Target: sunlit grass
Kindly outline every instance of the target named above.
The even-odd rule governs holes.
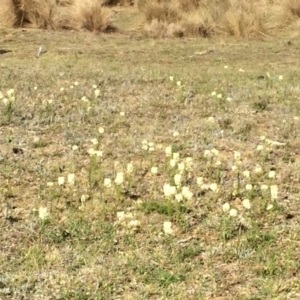
[[[271,299],[297,297],[299,272],[298,217],[299,174],[298,143],[299,109],[297,105],[299,93],[296,63],[287,69],[285,60],[274,54],[277,44],[256,44],[234,46],[211,41],[218,52],[205,57],[194,54],[208,45],[192,40],[183,45],[176,41],[146,42],[123,39],[92,45],[82,54],[56,52],[54,48],[34,63],[20,56],[6,56],[1,77],[5,83],[1,89],[0,191],[3,222],[1,226],[1,267],[4,275],[0,279],[5,287],[0,289],[1,295],[16,299],[21,294],[36,299],[51,297],[58,299],[217,299],[221,297],[225,299]],[[263,65],[258,54],[248,59],[257,46],[266,55]],[[63,37],[53,36],[73,44],[74,35]],[[42,65],[48,69],[37,77],[36,72]],[[79,34],[80,43],[93,38]],[[13,67],[17,62],[21,67],[16,75]],[[18,81],[21,74],[28,80]],[[155,57],[149,59],[149,50]]]

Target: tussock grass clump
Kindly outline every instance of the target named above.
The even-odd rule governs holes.
[[[151,23],[154,19],[158,20],[160,22],[166,22],[170,24],[171,23],[178,22],[182,19],[182,15],[180,10],[176,4],[177,3],[175,3],[171,1],[152,1],[150,2],[140,2],[138,7],[140,11],[144,13],[147,22]]]
[[[57,8],[57,4],[56,0],[43,0],[45,1],[37,0],[12,0],[14,6],[17,18],[17,26],[24,27],[47,28],[53,28],[54,24],[54,18]]]
[[[150,2],[141,1],[138,6],[140,11],[144,13],[147,24],[146,32],[149,28],[150,23],[153,30],[155,24],[158,31],[157,36],[161,36],[161,28],[166,28],[168,24],[175,23],[182,28],[185,36],[197,36],[208,37],[212,35],[221,35],[248,38],[259,38],[275,34],[278,29],[297,24],[299,24],[300,10],[300,2],[296,0],[275,1],[267,0],[256,0],[252,1],[240,0],[225,0],[221,1],[217,0],[175,0],[167,1],[158,0]],[[153,23],[153,19],[162,23],[159,27],[157,22]]]
[[[238,2],[232,1],[232,6],[225,11],[221,24],[223,31],[232,36],[239,37],[254,37],[265,36],[266,30],[264,23],[264,16],[263,7],[258,8],[255,2],[251,2],[243,1]]]
[[[11,0],[2,0],[2,2],[0,8],[0,27],[12,27],[15,25],[16,21],[16,17],[15,10],[13,4]]]
[[[284,10],[284,12],[293,16],[297,18],[300,18],[300,2],[297,0],[286,0],[282,1],[282,6]]]
[[[211,15],[206,12],[206,10],[201,10],[203,11],[196,11],[192,13],[188,13],[183,16],[185,16],[182,22],[181,23],[182,28],[184,28],[184,32],[185,36],[196,36],[209,37],[213,35],[216,31],[216,24],[213,19]]]
[[[30,27],[46,29],[73,29],[77,30],[84,29],[94,32],[110,32],[116,29],[112,24],[111,15],[107,8],[102,8],[101,1],[93,0],[80,1],[78,0],[4,0],[4,2],[0,9],[0,27]]]
[[[287,29],[288,31],[299,30],[300,24],[300,2],[296,0],[286,0],[275,3],[270,9],[270,12],[268,17],[267,24],[268,29],[275,32],[282,31]]]
[[[144,2],[139,7],[141,11],[145,14],[146,21],[150,23],[154,19],[164,23],[173,23],[177,22],[183,29],[184,35],[189,36],[199,36],[208,37],[215,33],[239,37],[249,37],[263,35],[265,31],[263,20],[264,16],[261,12],[263,7],[257,5],[256,1],[250,3],[246,1],[228,0],[221,1],[213,0],[209,1],[205,0],[201,1],[193,0],[177,0],[166,2],[157,0],[156,2]]]
[[[57,27],[59,28],[80,30],[81,29],[85,29],[92,32],[109,32],[117,30],[112,24],[111,14],[108,10],[102,7],[100,2],[96,0],[91,0],[87,2],[83,2],[78,0],[74,2],[74,4],[66,8],[61,10],[59,15],[57,19]]]

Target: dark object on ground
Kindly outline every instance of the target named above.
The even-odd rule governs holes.
[[[13,52],[11,50],[1,49],[0,50],[0,54],[4,54],[9,52]]]
[[[12,150],[14,154],[23,154],[24,153],[23,149],[15,147],[13,147]]]

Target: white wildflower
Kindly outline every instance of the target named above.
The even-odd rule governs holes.
[[[219,155],[219,151],[216,149],[214,148],[209,151],[215,156],[218,156]]]
[[[212,183],[209,185],[209,189],[214,192],[217,192],[218,191],[218,187],[217,183]]]
[[[104,187],[109,188],[111,187],[112,183],[111,184],[111,179],[109,178],[104,178]]]
[[[246,178],[250,178],[250,171],[246,170],[244,171],[243,172],[243,176]]]
[[[153,152],[155,150],[154,145],[154,143],[153,142],[149,142],[148,145],[148,150],[149,152]]]
[[[211,158],[213,155],[213,153],[211,153],[211,150],[205,150],[204,153],[204,157],[207,158]]]
[[[269,178],[275,178],[276,174],[276,172],[274,171],[270,171],[268,175]]]
[[[137,229],[139,228],[141,224],[139,220],[130,220],[127,225],[127,227],[133,229]]]
[[[179,160],[180,154],[176,152],[177,153],[173,153],[173,161],[174,159],[177,163]]]
[[[190,190],[188,186],[183,186],[182,189],[181,193],[184,198],[188,200],[191,200],[193,196],[193,194]]]
[[[175,167],[177,163],[176,160],[172,159],[171,159],[169,163],[171,168],[174,168]]]
[[[238,211],[236,209],[232,208],[231,210],[230,208],[229,215],[232,217],[237,217],[238,213]]]
[[[69,185],[74,185],[75,183],[75,174],[74,173],[70,173],[69,175],[68,173],[67,180]]]
[[[241,153],[237,151],[234,151],[234,157],[236,161],[240,161],[241,159]]]
[[[261,174],[263,171],[261,166],[257,165],[254,170],[255,173],[257,174]]]
[[[115,184],[117,185],[121,185],[124,181],[124,173],[122,172],[118,172],[115,179]]]
[[[256,148],[257,151],[262,151],[264,148],[264,146],[262,145],[258,145]]]
[[[192,157],[186,157],[185,160],[186,169],[187,171],[191,171],[193,166],[193,161]]]
[[[127,174],[132,174],[133,172],[133,164],[131,161],[128,165],[127,163]]]
[[[251,208],[251,204],[249,200],[250,199],[244,199],[242,202],[243,206],[247,209],[250,209]]]
[[[197,177],[196,181],[197,179],[197,185],[200,186],[203,184],[203,177]]]
[[[165,149],[165,153],[167,157],[170,157],[172,154],[172,146],[167,146]]]
[[[99,89],[95,89],[94,92],[95,99],[96,98],[100,96],[100,90]]]
[[[147,140],[143,140],[142,143],[142,149],[146,151],[148,150],[148,144]]]
[[[186,167],[184,162],[180,162],[179,164],[178,162],[178,171],[182,174],[185,170]]]
[[[174,177],[174,182],[177,187],[180,187],[181,185],[181,178],[182,178],[181,174],[175,174]]]
[[[226,203],[222,205],[222,208],[223,212],[228,212],[230,209],[230,205],[227,201]]]
[[[39,210],[39,217],[41,220],[45,220],[49,218],[49,213],[47,207],[40,207]]]
[[[91,141],[93,145],[97,145],[98,144],[98,140],[96,138],[92,138],[94,139],[91,139]]]
[[[175,198],[178,202],[182,202],[183,200],[183,196],[180,192],[179,194],[177,194],[176,193]]]
[[[64,185],[65,181],[65,178],[63,177],[58,177],[58,185]]]
[[[155,175],[158,173],[158,168],[156,167],[151,167],[151,172],[154,176]]]
[[[270,188],[271,200],[273,201],[278,199],[278,186],[276,185],[271,185]]]
[[[165,221],[163,224],[163,230],[165,234],[172,235],[174,234],[174,230],[172,228],[172,223],[168,221]]]
[[[253,187],[252,184],[246,184],[245,188],[247,191],[251,191]]]
[[[174,186],[169,185],[171,184],[164,184],[163,189],[165,197],[168,198],[176,194],[176,187]]]

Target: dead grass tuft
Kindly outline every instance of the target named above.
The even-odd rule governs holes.
[[[282,6],[284,10],[287,14],[291,14],[293,16],[297,18],[300,18],[300,2],[297,0],[285,0],[283,1],[282,2]]]
[[[259,38],[271,35],[275,36],[285,31],[299,32],[300,22],[300,0],[294,0],[222,0],[155,0],[151,1],[143,0],[87,0],[83,1],[75,0],[3,0],[0,9],[0,27],[30,27],[48,29],[73,29],[77,30],[84,29],[94,32],[111,32],[116,30],[112,23],[111,13],[106,6],[124,6],[135,5],[144,17],[146,23],[143,29],[146,33],[156,37],[171,37],[194,36],[209,37],[214,35],[227,36],[232,36],[240,38]],[[127,10],[123,9],[125,14]]]
[[[0,27],[30,27],[48,29],[85,29],[94,32],[110,32],[116,30],[112,23],[111,15],[107,8],[101,8],[101,2],[94,0],[88,0],[83,2],[78,0],[6,0],[0,9]]]
[[[150,23],[154,20],[158,20],[158,22],[165,22],[170,24],[173,23],[180,21],[182,17],[181,12],[177,5],[174,2],[170,1],[162,1],[156,0],[158,1],[144,2],[140,2],[138,7],[141,12],[144,13],[146,21]]]
[[[181,10],[187,12],[194,12],[200,7],[201,1],[202,0],[177,0],[178,2],[178,4],[177,4],[180,9]]]
[[[150,24],[146,24],[144,28],[145,31],[149,36],[154,37],[164,38],[167,37],[183,37],[184,33],[184,31],[181,25],[177,23],[172,23],[170,24],[166,22],[156,20],[155,18]]]
[[[84,29],[88,30],[92,32],[109,32],[114,31],[117,29],[112,25],[112,21],[110,11],[102,7],[100,2],[96,0],[91,0],[83,2],[78,0],[74,2],[74,4],[66,8],[61,10],[56,22],[58,28],[71,29],[79,30]]]
[[[60,6],[66,7],[67,6],[73,5],[75,0],[57,0],[57,5]]]
[[[17,26],[22,27],[47,28],[54,28],[54,17],[56,13],[57,5],[56,0],[12,0],[16,16],[16,21],[14,25]]]
[[[134,5],[135,1],[133,0],[103,0],[102,2],[102,6],[126,6],[130,5],[130,6]]]
[[[213,35],[215,33],[216,29],[216,24],[213,19],[211,15],[206,12],[208,11],[202,10],[201,11],[197,11],[193,13],[187,13],[184,17],[183,21],[181,22],[183,29],[184,27],[184,32],[185,36],[196,36],[209,37]]]
[[[285,0],[274,4],[270,9],[270,10],[266,24],[267,28],[271,31],[277,34],[285,30],[290,31],[299,30],[300,12],[300,2],[297,0]]]
[[[241,37],[255,37],[264,36],[266,33],[266,29],[264,25],[264,7],[258,7],[254,2],[242,1],[237,2],[235,1],[231,1],[231,7],[225,11],[222,21],[220,25],[225,33],[229,34],[230,36]]]
[[[2,0],[2,2],[0,8],[0,27],[5,28],[9,28],[14,26],[16,22],[16,16],[14,7],[11,0]]]
[[[257,0],[253,2],[242,0],[225,0],[221,2],[216,0],[205,0],[201,1],[193,0],[175,0],[166,2],[157,0],[156,2],[144,2],[138,7],[145,15],[146,21],[150,23],[155,19],[167,23],[179,23],[184,30],[186,36],[199,36],[208,37],[214,34],[219,34],[240,37],[252,37],[261,36],[266,34],[266,29],[264,25],[264,17],[265,5],[257,5],[259,1],[262,4],[262,0]]]

